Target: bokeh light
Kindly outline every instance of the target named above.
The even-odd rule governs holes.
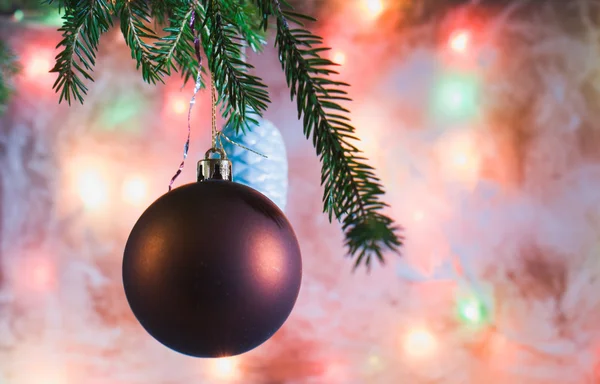
[[[62,27],[63,23],[64,8],[60,7],[59,8],[53,9],[46,14],[41,20],[42,25],[57,27],[56,28]]]
[[[13,19],[18,22],[22,21],[24,17],[24,12],[21,10],[16,10],[13,15]],[[0,384],[2,384],[1,381]]]
[[[9,366],[14,367],[10,376],[10,381],[2,381],[0,375],[0,384],[69,384],[73,382],[69,376],[69,369],[65,363],[62,351],[53,350],[45,345],[31,341],[25,341],[12,351]]]
[[[333,62],[340,65],[344,65],[346,62],[346,54],[342,51],[335,51],[333,55],[332,60]]]
[[[146,180],[139,175],[131,176],[124,181],[122,188],[122,199],[127,203],[136,206],[146,203],[148,188]]]
[[[143,132],[147,127],[143,122],[144,113],[152,107],[148,105],[148,100],[141,95],[131,92],[120,92],[109,100],[108,99],[106,104],[99,112],[97,129],[105,132],[116,131],[118,132],[139,133]]]
[[[473,133],[466,130],[449,131],[441,137],[438,143],[438,153],[440,168],[444,177],[450,180],[470,184],[474,183],[478,180],[481,163],[481,150]]]
[[[446,121],[451,120],[462,120],[472,118],[479,112],[478,93],[479,95],[479,83],[476,77],[471,75],[455,74],[449,74],[441,77],[434,90],[433,105],[434,112],[436,116]]]
[[[23,74],[30,80],[36,81],[45,76],[50,76],[49,71],[53,68],[54,62],[54,55],[52,50],[48,49],[41,49],[38,47],[33,47],[25,53],[23,60]]]
[[[109,191],[108,190],[107,182],[101,173],[95,169],[83,170],[77,177],[78,195],[86,208],[94,210],[102,208],[107,204]]]
[[[403,348],[406,355],[415,358],[421,358],[430,356],[436,352],[438,345],[436,338],[430,331],[425,328],[418,327],[410,330],[405,336],[403,344]]]
[[[41,251],[38,253],[24,257],[18,267],[18,278],[22,287],[29,292],[45,292],[53,290],[57,285],[57,269],[52,259],[46,254]]]
[[[478,325],[484,323],[486,320],[486,310],[484,304],[479,300],[475,298],[469,298],[467,299],[459,300],[458,305],[458,314],[461,321],[474,325]]]
[[[46,294],[55,292],[59,284],[59,269],[56,265],[56,261],[55,254],[48,250],[41,247],[32,247],[31,249],[25,250],[17,255],[14,255],[16,260],[10,267],[11,274],[8,276],[12,282],[12,286],[19,299],[25,302],[33,301],[34,302],[38,299],[47,297]]]
[[[362,10],[367,13],[368,17],[372,19],[376,18],[383,12],[384,8],[384,4],[383,0],[362,0]]]
[[[470,42],[471,36],[469,32],[465,30],[459,30],[451,34],[449,41],[449,45],[452,50],[457,53],[464,53],[466,52]]]
[[[333,360],[329,361],[324,361],[324,372],[321,377],[324,383],[338,384],[346,383],[349,381],[348,372],[345,364],[340,361]]]
[[[239,379],[241,375],[241,371],[239,365],[239,357],[228,357],[224,358],[215,359],[210,361],[210,366],[209,371],[212,378],[216,380],[220,380],[222,382],[233,381]]]
[[[55,269],[53,265],[49,260],[40,258],[34,261],[34,263],[30,272],[31,276],[30,276],[33,287],[39,290],[45,290],[54,286],[55,282]]]
[[[171,114],[180,116],[185,115],[188,110],[190,101],[187,94],[173,92],[168,95],[168,99],[167,103],[168,107],[168,112]]]
[[[424,212],[420,210],[417,210],[413,213],[413,217],[414,221],[419,222],[423,221],[425,216]]]
[[[377,372],[383,370],[384,366],[383,360],[382,359],[379,355],[375,354],[371,354],[368,358],[367,362],[369,370],[373,372]]]

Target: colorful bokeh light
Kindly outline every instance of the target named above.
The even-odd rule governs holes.
[[[89,169],[84,171],[77,177],[78,195],[86,208],[94,210],[104,207],[108,201],[108,188],[105,180],[103,176],[99,171],[93,169]]]
[[[52,264],[48,261],[44,259],[38,259],[32,267],[31,271],[32,285],[37,289],[44,290],[53,286],[54,284],[54,278],[55,272]]]
[[[22,21],[24,18],[24,12],[21,10],[16,10],[13,15],[13,19],[18,22]],[[1,381],[0,384],[2,384]]]
[[[362,8],[367,14],[371,19],[377,18],[382,13],[384,9],[384,5],[383,0],[362,0]]]
[[[413,219],[417,222],[419,222],[423,221],[425,216],[424,212],[420,210],[416,210],[413,214]]]
[[[140,95],[132,92],[122,92],[114,97],[110,97],[100,114],[98,121],[102,131],[110,131],[129,132],[133,133],[140,132],[145,128],[141,121],[144,115],[144,112],[150,108],[147,104],[147,100]]]
[[[168,106],[170,114],[179,115],[185,115],[188,110],[190,101],[188,96],[183,94],[177,93],[171,93],[168,97]]]
[[[39,292],[45,292],[54,289],[57,284],[57,270],[52,260],[42,254],[43,255],[36,255],[26,259],[23,272],[23,276],[27,284],[29,290]]]
[[[367,363],[368,363],[368,367],[370,371],[380,371],[384,369],[384,364],[382,359],[379,355],[373,354],[369,356]]]
[[[146,203],[145,200],[147,196],[147,184],[145,180],[141,176],[135,175],[137,176],[132,176],[125,180],[122,187],[122,199],[127,203],[131,205],[137,206]]]
[[[471,36],[469,32],[465,30],[459,30],[451,34],[449,41],[449,45],[452,50],[457,53],[464,53],[467,51],[471,38]]]
[[[43,25],[55,27],[62,27],[63,23],[64,8],[58,7],[59,8],[53,9],[43,16],[40,21]]]
[[[469,184],[475,183],[478,180],[482,161],[482,151],[473,132],[466,130],[454,130],[446,133],[441,137],[438,143],[438,152],[440,168],[444,176],[448,179]]]
[[[25,55],[23,62],[23,72],[26,77],[31,80],[39,80],[40,77],[47,76],[52,68],[54,63],[54,56],[52,51],[48,49],[33,49]]]
[[[340,51],[336,51],[333,55],[332,60],[335,63],[340,65],[344,65],[346,62],[346,55],[344,52]]]
[[[418,327],[410,330],[406,335],[403,344],[403,348],[406,355],[415,358],[424,358],[432,355],[438,350],[438,343],[435,337],[427,328]]]
[[[458,313],[460,320],[466,323],[474,325],[479,325],[483,323],[487,320],[486,309],[483,303],[479,300],[475,298],[470,298],[458,301]]]
[[[436,116],[447,121],[463,120],[475,117],[479,111],[479,104],[478,100],[479,90],[479,82],[473,75],[467,75],[458,74],[442,76],[434,90],[433,107]]]
[[[241,373],[239,365],[239,358],[235,357],[229,357],[227,358],[221,358],[213,360],[209,363],[211,364],[209,371],[211,375],[215,380],[219,380],[221,382],[227,382],[236,380],[240,377]]]

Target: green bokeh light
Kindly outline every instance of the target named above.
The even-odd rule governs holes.
[[[43,16],[41,21],[44,25],[56,27],[61,27],[63,24],[63,17],[64,9],[55,9],[51,12],[50,12]]]
[[[484,304],[479,300],[475,298],[470,298],[458,301],[458,316],[462,322],[474,325],[479,325],[484,323],[488,321],[487,311]]]
[[[462,74],[449,74],[439,79],[434,90],[433,107],[434,113],[437,117],[442,119],[459,120],[468,119],[476,116],[479,111],[479,100],[480,87],[478,79],[474,76]]]
[[[133,91],[108,99],[101,112],[99,122],[102,130],[107,131],[116,131],[134,133],[138,133],[144,130],[140,121],[145,108],[147,108],[147,102],[143,96]]]
[[[63,18],[64,10],[56,6],[47,6],[47,5],[42,8],[28,9],[27,8],[18,10],[13,13],[13,20],[27,24],[55,27],[61,27],[63,23]]]
[[[24,16],[24,12],[22,10],[18,10],[14,12],[13,17],[15,21],[19,22],[23,20]]]

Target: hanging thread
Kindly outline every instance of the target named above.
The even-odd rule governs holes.
[[[226,153],[221,139],[225,139],[226,141],[243,149],[251,152],[264,158],[268,158],[267,156],[256,151],[250,148],[240,144],[232,140],[228,137],[221,131],[217,130],[217,96],[215,83],[213,74],[211,72],[211,85],[212,117],[212,149],[219,149],[225,153]]]
[[[183,158],[177,171],[170,181],[168,191],[172,190],[174,182],[183,171],[189,151],[191,136],[191,113],[196,101],[196,97],[202,85],[202,60],[199,35],[195,29],[196,15],[194,11],[191,16],[189,25],[194,36],[194,44],[195,52],[198,63],[198,73],[196,79],[194,91],[189,106],[187,120],[187,126],[188,130],[183,152]],[[233,141],[217,129],[217,105],[218,101],[213,72],[211,72],[211,104],[212,119],[211,123],[212,139],[212,149],[220,149],[225,153],[222,142],[222,137],[230,143],[267,159],[265,155]]]
[[[198,73],[196,79],[194,91],[189,106],[187,120],[187,137],[183,151],[183,158],[177,171],[170,181],[168,188],[169,193],[171,191],[174,183],[177,178],[181,173],[183,171],[189,150],[191,135],[191,115],[194,104],[195,106],[196,97],[202,85],[202,60],[199,35],[195,30],[195,25],[196,15],[194,11],[191,16],[189,25],[194,35],[194,45],[196,56],[198,63]]]
[[[213,73],[211,71],[211,105],[212,119],[211,123],[212,137],[212,148],[217,149],[217,144],[218,132],[216,122],[216,118],[217,102],[215,82]]]

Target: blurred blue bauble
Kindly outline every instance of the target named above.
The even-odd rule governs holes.
[[[223,133],[231,140],[241,145],[245,146],[266,156],[265,158],[240,147],[223,140],[223,145],[228,157],[233,162],[233,181],[246,185],[260,192],[274,202],[284,212],[287,200],[288,180],[288,165],[285,144],[279,131],[274,124],[261,118],[257,118],[259,125],[252,124],[245,134],[241,132],[237,134],[231,126],[224,127]]]

